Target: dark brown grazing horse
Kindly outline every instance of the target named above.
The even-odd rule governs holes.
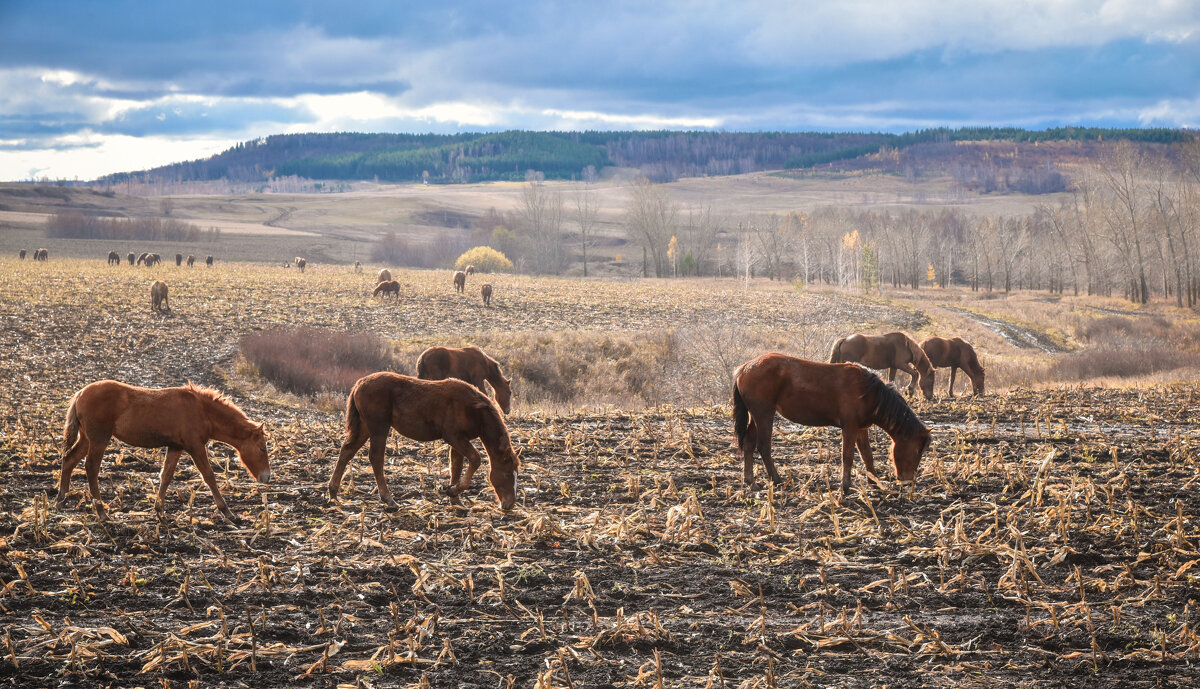
[[[931,432],[915,415],[901,396],[867,368],[856,364],[826,364],[773,353],[763,355],[744,364],[736,370],[733,391],[733,414],[736,439],[744,460],[744,484],[753,485],[753,454],[758,449],[770,479],[778,485],[781,480],[770,454],[772,430],[776,412],[793,422],[809,426],[834,426],[842,428],[842,493],[848,493],[855,445],[859,450],[868,473],[874,478],[875,472],[868,431],[872,425],[879,425],[892,439],[890,455],[898,479],[903,486],[914,481],[921,457],[930,442]]]
[[[144,252],[138,256],[137,261],[137,265],[142,265],[146,262],[150,255],[150,252]]]
[[[181,253],[177,253],[175,256],[175,262],[177,267],[183,266],[182,265],[183,260],[183,256]]]
[[[213,266],[214,262],[214,258],[212,255],[208,255],[205,260],[206,266],[210,268]]]
[[[27,251],[23,249],[18,251],[19,260],[24,260],[26,257]]]
[[[472,263],[465,267],[464,272],[467,276],[474,274],[476,270]]]
[[[378,296],[385,297],[390,294],[394,295],[394,298],[398,300],[400,292],[400,285],[398,281],[393,280],[389,280],[378,283],[373,291],[372,296]]]
[[[191,384],[181,387],[154,389],[136,387],[110,380],[91,383],[75,394],[69,403],[63,437],[66,450],[63,456],[56,504],[61,507],[70,488],[71,473],[86,454],[85,468],[93,503],[102,519],[107,513],[100,499],[98,473],[104,452],[112,437],[136,447],[148,448],[167,447],[160,479],[156,506],[160,509],[182,452],[187,451],[213,494],[220,514],[233,523],[240,523],[222,497],[206,451],[209,439],[232,445],[248,472],[259,482],[268,483],[271,475],[263,425],[250,422],[239,408],[216,391]]]
[[[945,338],[931,337],[921,343],[922,348],[935,368],[950,368],[949,396],[954,397],[953,389],[957,370],[962,369],[972,382],[973,394],[978,395],[984,394],[985,372],[972,346],[960,337]]]
[[[513,449],[507,427],[495,403],[473,386],[458,380],[427,381],[390,372],[379,372],[359,379],[348,396],[346,414],[346,434],[329,485],[330,498],[336,500],[347,464],[369,439],[369,457],[377,484],[381,501],[394,510],[397,506],[387,485],[384,469],[385,449],[389,432],[393,428],[405,437],[422,442],[444,440],[451,448],[450,480],[443,490],[454,499],[468,488],[482,458],[470,441],[479,437],[490,459],[489,479],[501,508],[507,511],[515,504],[516,475],[520,462]],[[464,457],[468,463],[464,474],[463,468]]]
[[[162,259],[160,255],[156,253],[152,253],[146,258],[145,265],[148,266],[154,266],[160,264]]]
[[[195,259],[194,255],[188,255],[186,259],[186,264],[189,268],[194,266]]]
[[[168,287],[166,283],[162,281],[155,281],[151,287],[151,293],[152,311],[169,311],[170,309],[168,302]]]
[[[115,251],[110,251],[108,254],[107,261],[108,265],[121,265],[121,260],[120,255]]]
[[[377,283],[382,282],[388,281],[393,279],[392,274],[388,269],[380,269],[377,279]]]
[[[127,255],[128,264],[132,266],[135,265],[135,253],[130,251]]]
[[[45,248],[39,248],[34,255],[34,259],[37,261],[44,262],[48,260],[48,250]]]
[[[492,285],[490,283],[486,283],[481,286],[481,296],[485,307],[490,307],[493,291]]]
[[[455,271],[453,279],[454,288],[456,292],[464,292],[465,290],[466,273],[463,271]]]
[[[418,377],[427,380],[439,380],[449,378],[456,378],[467,382],[479,389],[484,391],[484,380],[491,385],[496,401],[505,413],[510,412],[511,394],[511,380],[504,377],[498,363],[477,346],[470,345],[462,348],[453,348],[436,346],[426,349],[419,357],[417,364]]]
[[[295,257],[294,261],[298,269],[303,273],[305,270],[306,263],[306,259],[299,257]]]
[[[872,336],[857,334],[836,340],[831,352],[830,363],[856,362],[873,369],[889,369],[889,382],[894,381],[897,368],[910,375],[909,395],[913,394],[919,382],[923,396],[927,399],[933,399],[935,374],[933,367],[923,350],[913,339],[903,332],[892,332],[884,335]]]

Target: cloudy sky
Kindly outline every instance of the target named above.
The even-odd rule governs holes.
[[[932,126],[991,125],[1036,128],[1064,125],[1196,127],[1200,122],[1200,0],[949,0],[513,1],[339,2],[212,0],[201,2],[0,0],[0,179],[84,178],[208,156],[241,141],[276,133],[319,131],[441,132],[528,129],[910,130]]]

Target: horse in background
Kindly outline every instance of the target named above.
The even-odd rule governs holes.
[[[85,469],[92,500],[101,519],[106,518],[106,509],[100,499],[98,476],[103,453],[113,437],[132,446],[146,448],[167,447],[155,506],[161,510],[166,493],[182,452],[188,452],[214,496],[219,513],[234,524],[242,523],[229,508],[221,494],[206,451],[208,441],[213,440],[233,446],[249,474],[261,483],[269,483],[271,475],[264,426],[249,421],[243,411],[217,391],[189,383],[182,387],[155,389],[141,388],[110,380],[104,380],[87,385],[76,393],[69,402],[63,436],[64,449],[56,505],[61,508],[69,491],[71,472],[86,455]]]
[[[913,339],[903,332],[892,332],[883,335],[871,336],[857,334],[837,340],[831,350],[830,363],[856,362],[873,369],[889,369],[889,382],[894,381],[897,368],[910,375],[909,395],[913,394],[919,382],[923,396],[927,399],[933,399],[935,374],[933,367],[925,353]]]
[[[463,271],[455,271],[453,275],[453,284],[456,292],[465,292],[466,273]]]
[[[935,368],[950,368],[949,396],[953,397],[956,372],[960,369],[970,378],[974,395],[984,395],[985,379],[985,372],[972,346],[960,337],[945,338],[931,337],[921,343],[921,347]]]
[[[26,250],[23,249],[18,251],[19,260],[25,260],[27,254]]]
[[[208,255],[205,260],[206,266],[209,268],[213,267],[214,262],[214,258],[212,255]]]
[[[194,267],[195,258],[194,255],[188,255],[186,259],[186,264],[189,268]]]
[[[329,497],[337,500],[342,478],[350,461],[361,447],[370,440],[369,457],[378,488],[380,500],[390,509],[398,509],[383,472],[388,434],[393,428],[403,436],[422,442],[444,440],[451,448],[450,482],[443,489],[457,503],[457,496],[467,489],[482,459],[470,440],[480,438],[490,459],[489,479],[501,509],[507,511],[515,504],[516,474],[519,462],[502,415],[495,403],[476,388],[460,380],[427,381],[390,372],[378,372],[359,379],[348,396],[346,410],[346,433],[329,484]],[[463,473],[463,459],[468,465]]]
[[[733,415],[736,441],[743,454],[745,486],[753,485],[753,455],[757,448],[769,477],[778,485],[782,481],[771,457],[771,437],[776,413],[793,422],[809,426],[834,426],[842,428],[842,494],[849,493],[854,450],[857,445],[868,473],[875,479],[875,470],[868,432],[871,425],[878,425],[890,436],[892,443],[889,453],[898,479],[903,486],[914,481],[922,455],[930,443],[930,431],[915,415],[899,393],[886,384],[873,372],[858,364],[826,364],[773,353],[763,355],[744,364],[736,370],[733,391]]]
[[[353,264],[353,268],[355,273],[360,273],[362,272],[362,268],[360,262],[356,260]]]
[[[137,261],[137,265],[143,265],[148,259],[151,253],[147,252],[143,252],[138,256]]]
[[[468,264],[465,268],[463,272],[468,276],[474,274],[476,270],[473,264]]]
[[[381,269],[378,274],[377,279],[377,283],[389,281],[393,279],[392,274],[388,269]]]
[[[295,264],[301,273],[305,272],[306,263],[306,259],[297,256],[294,260]]]
[[[121,258],[119,254],[115,251],[110,251],[108,254],[107,261],[108,265],[121,265]]]
[[[477,346],[471,345],[460,348],[436,346],[427,349],[418,357],[417,368],[418,378],[429,380],[439,380],[449,378],[456,378],[467,382],[483,391],[485,381],[491,386],[496,400],[502,410],[506,413],[510,412],[511,396],[511,380],[504,376],[498,362],[489,356]]]
[[[154,282],[151,287],[151,295],[152,311],[169,311],[170,309],[168,302],[168,287],[166,283],[160,280]]]
[[[48,250],[45,248],[40,248],[35,252],[34,257],[34,261],[44,262],[48,260]]]
[[[183,260],[183,256],[180,252],[175,255],[175,262],[177,267],[181,267]]]
[[[481,296],[485,307],[490,307],[493,291],[492,285],[490,283],[486,283],[481,286]]]
[[[378,296],[385,297],[390,294],[398,301],[400,290],[400,285],[398,281],[393,280],[389,280],[378,283],[373,291],[372,296]]]
[[[130,266],[135,265],[135,253],[130,251],[127,255],[127,259]]]

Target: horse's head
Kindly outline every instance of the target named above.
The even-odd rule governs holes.
[[[914,482],[922,455],[931,443],[931,431],[922,425],[916,433],[902,438],[894,438],[891,452],[893,465],[897,478],[902,485],[907,485]]]
[[[985,387],[985,371],[981,366],[976,374],[970,375],[973,388],[973,393],[976,395],[983,395]]]
[[[252,477],[262,483],[269,483],[271,476],[264,424],[258,424],[241,443],[237,448],[239,458]]]
[[[927,400],[934,400],[935,371],[931,368],[928,372],[920,372],[919,379],[919,384],[923,397]]]
[[[510,410],[511,400],[511,379],[504,378],[503,376],[499,376],[497,381],[491,383],[495,392],[496,400],[503,412],[507,414]]]
[[[499,452],[494,454],[489,450],[489,480],[495,493],[501,509],[505,511],[511,510],[515,503],[516,497],[516,475],[520,463],[518,454],[514,451],[511,442],[503,442]]]

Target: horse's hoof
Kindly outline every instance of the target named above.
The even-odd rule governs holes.
[[[400,508],[398,504],[393,500],[384,501],[383,509],[387,512],[391,513],[398,512]]]
[[[452,484],[447,484],[440,487],[440,490],[443,494],[453,498],[458,496],[462,492],[456,485]]]

